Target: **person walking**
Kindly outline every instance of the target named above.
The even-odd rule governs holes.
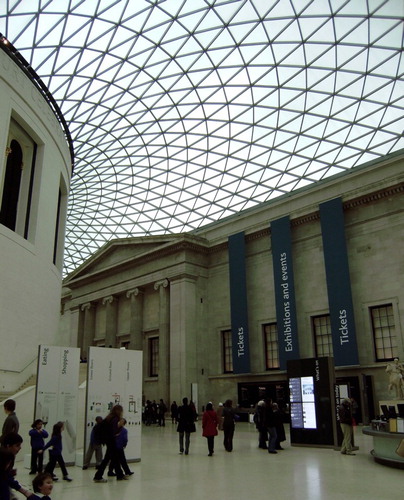
[[[233,448],[233,439],[235,428],[235,412],[232,406],[232,400],[229,399],[225,401],[223,407],[223,411],[222,415],[223,419],[223,425],[224,439],[223,443],[226,451],[232,452]]]
[[[115,438],[117,450],[118,458],[120,464],[126,477],[134,474],[134,472],[130,470],[129,466],[128,466],[125,453],[125,449],[128,443],[128,432],[125,426],[127,422],[125,418],[120,419],[118,426],[119,430],[118,434]]]
[[[208,450],[208,456],[213,456],[214,450],[214,438],[218,433],[217,428],[218,424],[218,420],[216,412],[213,408],[211,401],[207,405],[202,417],[202,435],[207,438]]]
[[[93,480],[98,483],[104,483],[108,481],[103,478],[103,474],[110,461],[111,463],[110,471],[107,475],[116,476],[117,481],[127,479],[124,474],[120,465],[115,438],[119,432],[119,422],[123,416],[123,407],[120,405],[115,405],[105,419],[101,422],[101,437],[102,443],[106,445],[106,449],[104,457],[95,474]]]
[[[102,451],[101,427],[101,423],[104,419],[100,416],[96,416],[95,422],[96,422],[91,431],[90,438],[90,442],[88,448],[86,452],[82,469],[85,470],[89,467],[93,454],[95,453],[96,463],[96,468],[98,468],[102,461],[103,456]]]
[[[343,439],[341,447],[341,454],[348,455],[356,455],[352,451],[353,429],[352,422],[351,403],[350,399],[347,398],[343,400],[338,409],[338,413],[339,419],[340,424],[343,435]]]
[[[64,422],[58,421],[53,427],[51,438],[43,448],[43,452],[47,449],[49,449],[49,461],[45,468],[45,472],[50,473],[53,479],[57,480],[54,474],[54,470],[57,462],[59,464],[61,471],[63,475],[63,480],[72,481],[68,474],[68,473],[62,454],[63,447],[62,444],[62,432],[64,429]]]
[[[183,454],[185,451],[185,455],[189,455],[190,439],[190,434],[196,431],[195,422],[195,418],[196,416],[194,411],[188,403],[188,398],[184,397],[182,401],[184,403],[178,409],[177,419],[178,423],[177,427],[177,431],[179,434],[179,442],[180,454]],[[184,445],[184,436],[185,438],[185,448]]]

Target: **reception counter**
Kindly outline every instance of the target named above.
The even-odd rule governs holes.
[[[373,449],[371,453],[375,461],[381,464],[392,467],[404,469],[404,458],[397,454],[398,448],[404,440],[404,433],[390,432],[372,429],[371,427],[363,427],[362,433],[373,437]]]

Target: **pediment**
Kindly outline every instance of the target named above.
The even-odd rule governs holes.
[[[177,236],[170,235],[168,236],[155,236],[112,240],[99,249],[96,253],[66,278],[67,282],[73,279],[75,280],[84,276],[102,271],[106,269],[110,269],[136,257],[152,252],[165,245],[177,240]]]

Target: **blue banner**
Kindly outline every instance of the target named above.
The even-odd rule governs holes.
[[[245,244],[244,233],[242,232],[228,237],[229,259],[230,291],[231,313],[232,345],[233,373],[250,373],[250,368],[249,339],[248,324],[247,290],[246,283],[245,252]]]
[[[335,366],[359,365],[356,336],[348,258],[345,235],[343,208],[341,198],[337,198],[319,205],[320,214],[328,296],[332,335],[334,362]]]
[[[298,331],[297,326],[294,278],[292,259],[292,252],[290,222],[288,216],[271,222],[272,257],[273,261],[274,283],[277,322],[279,353],[280,369],[285,370],[287,366],[287,361],[299,359]]]

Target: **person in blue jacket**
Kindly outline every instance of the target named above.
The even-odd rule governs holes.
[[[45,472],[51,473],[53,480],[58,480],[54,474],[54,469],[57,462],[61,469],[63,475],[63,479],[67,481],[72,481],[72,479],[68,476],[68,472],[62,455],[63,446],[62,445],[62,432],[64,429],[64,422],[60,421],[54,424],[51,438],[47,443],[43,449],[43,451],[49,448],[49,461],[45,468]]]
[[[124,472],[125,476],[129,476],[135,473],[130,470],[126,460],[125,449],[127,445],[128,441],[128,432],[125,426],[127,422],[125,418],[121,418],[118,424],[119,432],[116,436],[115,439],[118,457],[121,466]]]
[[[40,419],[36,419],[31,426],[32,428],[29,432],[31,447],[31,463],[30,474],[42,473],[43,465],[43,453],[39,451],[44,449],[45,443],[45,439],[48,438],[48,433],[43,427],[43,421]]]

